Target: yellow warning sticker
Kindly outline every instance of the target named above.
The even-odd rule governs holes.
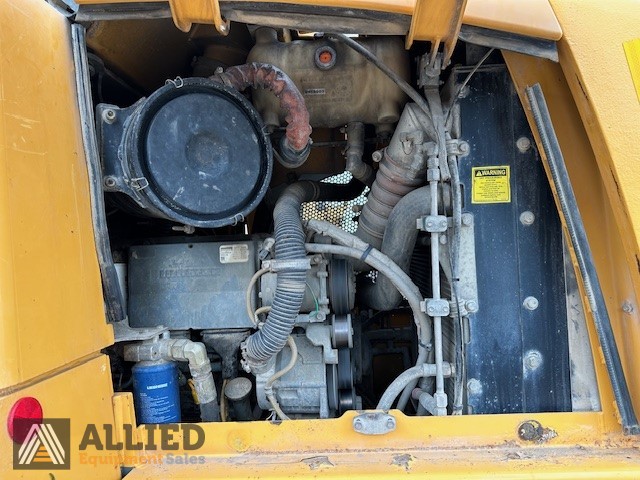
[[[510,178],[510,166],[487,166],[485,167],[472,167],[472,203],[479,204],[506,203],[510,203],[511,199]]]
[[[624,42],[623,45],[627,60],[638,98],[640,102],[640,38]]]

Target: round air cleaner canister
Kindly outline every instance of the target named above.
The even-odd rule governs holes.
[[[272,149],[259,115],[249,102],[236,90],[207,79],[191,78],[169,82],[140,103],[125,125],[123,148],[126,158],[125,165],[133,198],[151,215],[198,227],[220,227],[241,222],[260,202],[266,192],[272,173]]]

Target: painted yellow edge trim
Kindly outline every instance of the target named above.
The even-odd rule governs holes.
[[[603,413],[563,413],[434,417],[408,417],[398,411],[392,411],[398,425],[394,432],[380,436],[365,436],[354,431],[352,421],[357,412],[349,412],[338,419],[318,420],[299,420],[275,423],[265,421],[245,423],[215,423],[201,424],[205,434],[205,446],[195,451],[173,450],[136,451],[130,450],[121,453],[126,465],[134,468],[127,478],[136,479],[158,479],[259,478],[279,479],[312,476],[318,478],[396,478],[410,473],[421,478],[511,478],[521,475],[531,478],[632,478],[640,476],[640,458],[636,453],[639,440],[605,432]],[[118,440],[124,440],[122,424],[136,424],[132,396],[128,393],[119,393],[113,399]],[[519,439],[517,433],[520,423],[533,418],[554,432],[545,443],[529,443]],[[134,432],[133,443],[148,438],[149,429],[140,425]],[[160,440],[157,429],[152,437],[158,445]],[[195,458],[195,464],[185,464],[183,459]]]
[[[548,0],[528,0],[524,9],[521,0],[468,0],[462,23],[487,28],[550,40],[559,40],[562,36],[562,31]],[[361,9],[394,13],[413,16],[416,7],[416,0],[325,0],[321,2],[313,0],[281,0],[277,3],[317,6],[324,6]],[[76,0],[77,4],[104,4],[153,2],[158,0]],[[253,0],[247,3],[272,2],[268,0]],[[415,40],[427,40],[416,35]]]

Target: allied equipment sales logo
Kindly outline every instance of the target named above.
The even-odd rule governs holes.
[[[14,429],[26,432],[19,436],[24,439],[21,443],[13,442],[13,467],[17,470],[64,470],[70,468],[69,456],[70,442],[70,419],[56,419],[44,418],[41,422],[37,423],[30,419],[16,419]]]
[[[107,424],[87,424],[79,444],[74,447],[78,464],[94,466],[107,464],[132,466],[150,463],[159,464],[205,464],[205,456],[194,453],[205,445],[205,430],[197,424],[175,424],[145,425],[145,429],[139,432],[134,425],[124,424],[118,435],[113,425]],[[71,465],[70,419],[44,418],[36,423],[33,419],[15,419],[14,424],[13,465],[14,470],[69,470]]]

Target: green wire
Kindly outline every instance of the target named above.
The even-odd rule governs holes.
[[[306,285],[308,288],[313,297],[315,305],[315,311],[309,316],[316,317],[319,312],[319,303],[317,297],[313,291],[311,287],[307,281],[306,284]]]

